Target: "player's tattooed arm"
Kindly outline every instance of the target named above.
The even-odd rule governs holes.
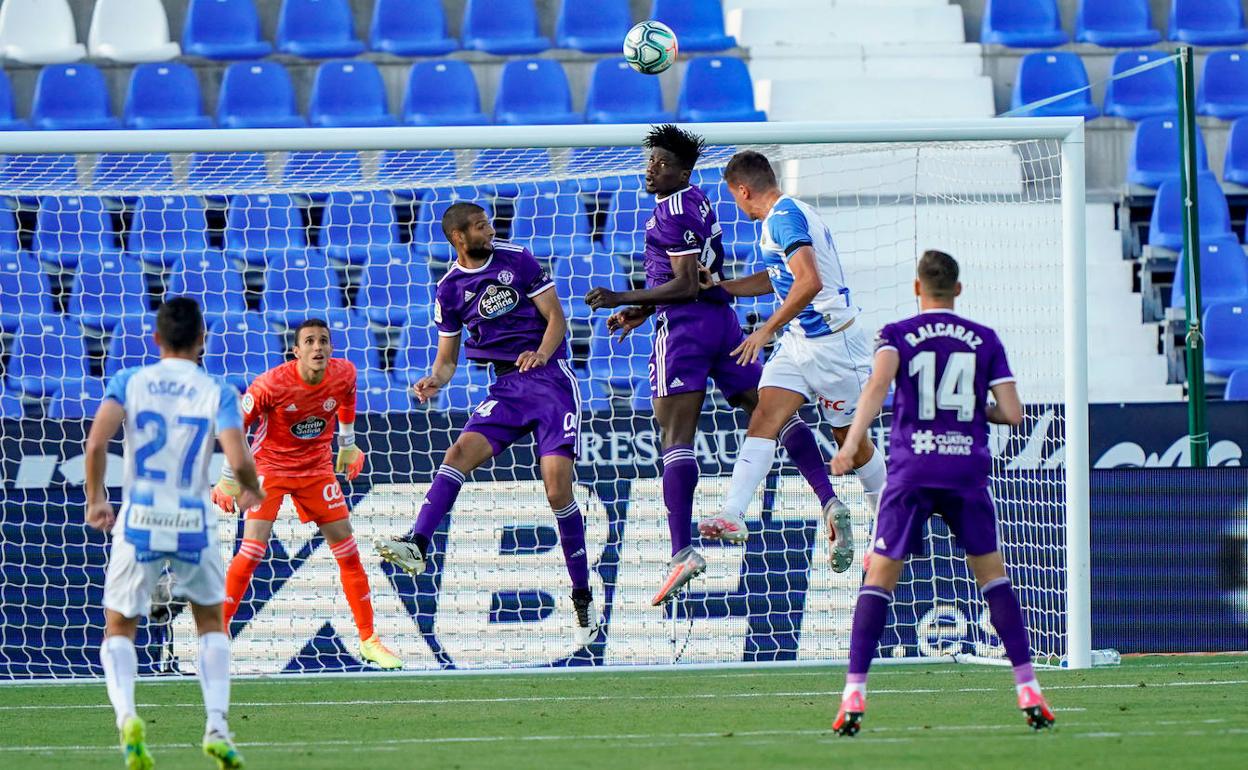
[[[412,387],[413,393],[421,403],[425,403],[437,395],[438,391],[452,378],[456,370],[461,342],[461,338],[459,334],[453,335],[439,335],[439,341],[438,348],[431,374],[416,382]]]
[[[855,462],[861,443],[866,437],[869,428],[880,412],[890,387],[898,372],[900,365],[900,359],[896,349],[886,348],[876,352],[874,359],[872,373],[860,396],[852,423],[845,439],[831,463],[831,469],[834,475],[844,475],[854,470]]]
[[[556,292],[551,288],[532,298],[535,306],[548,323],[538,350],[521,352],[516,361],[516,365],[521,372],[544,366],[565,339],[567,332],[567,323]]]
[[[670,257],[674,275],[673,279],[659,286],[647,289],[618,292],[602,287],[593,288],[586,296],[586,302],[592,310],[617,307],[623,305],[660,305],[692,301],[696,298],[700,289],[698,274],[699,261],[697,255]]]
[[[106,532],[111,531],[115,523],[115,513],[108,499],[104,482],[108,444],[120,428],[125,416],[124,407],[116,400],[105,398],[97,411],[86,440],[85,453],[86,521],[89,526]]]

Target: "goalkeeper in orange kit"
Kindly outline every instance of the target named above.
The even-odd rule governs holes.
[[[400,669],[404,663],[381,643],[374,629],[370,588],[348,517],[349,507],[334,472],[344,473],[349,481],[355,479],[364,467],[365,456],[355,443],[356,369],[349,361],[333,357],[328,325],[320,319],[309,319],[298,326],[293,351],[296,359],[271,369],[256,379],[240,401],[246,428],[256,425],[251,449],[268,496],[261,504],[246,511],[243,540],[228,569],[226,578],[225,621],[227,629],[267,548],[276,516],[284,498],[290,496],[302,522],[315,522],[339,565],[342,585],[361,637],[360,657],[384,669]],[[212,494],[213,501],[226,512],[233,512],[240,489],[227,464]],[[331,446],[337,421],[339,452],[335,461]]]

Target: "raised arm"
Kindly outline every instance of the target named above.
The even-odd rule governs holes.
[[[567,323],[556,292],[551,287],[532,298],[534,305],[548,323],[539,347],[536,351],[524,351],[517,357],[516,364],[521,372],[540,367],[546,364],[562,342],[566,339]]]
[[[865,437],[870,426],[880,412],[891,385],[897,374],[899,367],[899,356],[896,350],[891,348],[883,348],[875,354],[872,373],[860,396],[854,418],[846,437],[831,465],[833,473],[837,475],[844,475],[854,470],[854,462],[861,443]]]

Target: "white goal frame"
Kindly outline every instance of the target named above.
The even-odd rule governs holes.
[[[1061,143],[1061,208],[1063,235],[1063,331],[1065,382],[1066,631],[1067,653],[1064,665],[1070,668],[1091,667],[1091,626],[1089,524],[1089,472],[1085,223],[1086,210],[1084,121],[1079,118],[1017,118],[995,119],[838,123],[824,122],[693,124],[685,126],[701,135],[712,145],[886,143],[1047,140]],[[357,151],[613,146],[637,146],[645,127],[636,125],[579,125],[422,128],[318,128],[306,129],[13,132],[0,132],[0,154]]]

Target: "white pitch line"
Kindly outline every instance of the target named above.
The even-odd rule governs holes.
[[[588,702],[646,701],[667,700],[829,697],[841,695],[841,690],[814,690],[810,691],[783,691],[775,692],[618,695],[522,696],[482,698],[367,699],[307,701],[236,701],[230,704],[234,707],[266,708],[287,706],[302,707],[433,705]],[[1181,681],[1154,683],[1142,687],[1137,683],[1054,685],[1044,687],[1045,691],[1130,689],[1140,690],[1164,687],[1211,687],[1248,685],[1248,680],[1226,680],[1222,681],[1196,682]],[[871,696],[953,693],[989,693],[1005,691],[1005,687],[967,687],[951,688],[872,689]],[[0,705],[0,711],[81,710],[112,709],[111,704]],[[148,709],[175,708],[203,708],[200,702],[182,703],[146,703],[139,706]]]

